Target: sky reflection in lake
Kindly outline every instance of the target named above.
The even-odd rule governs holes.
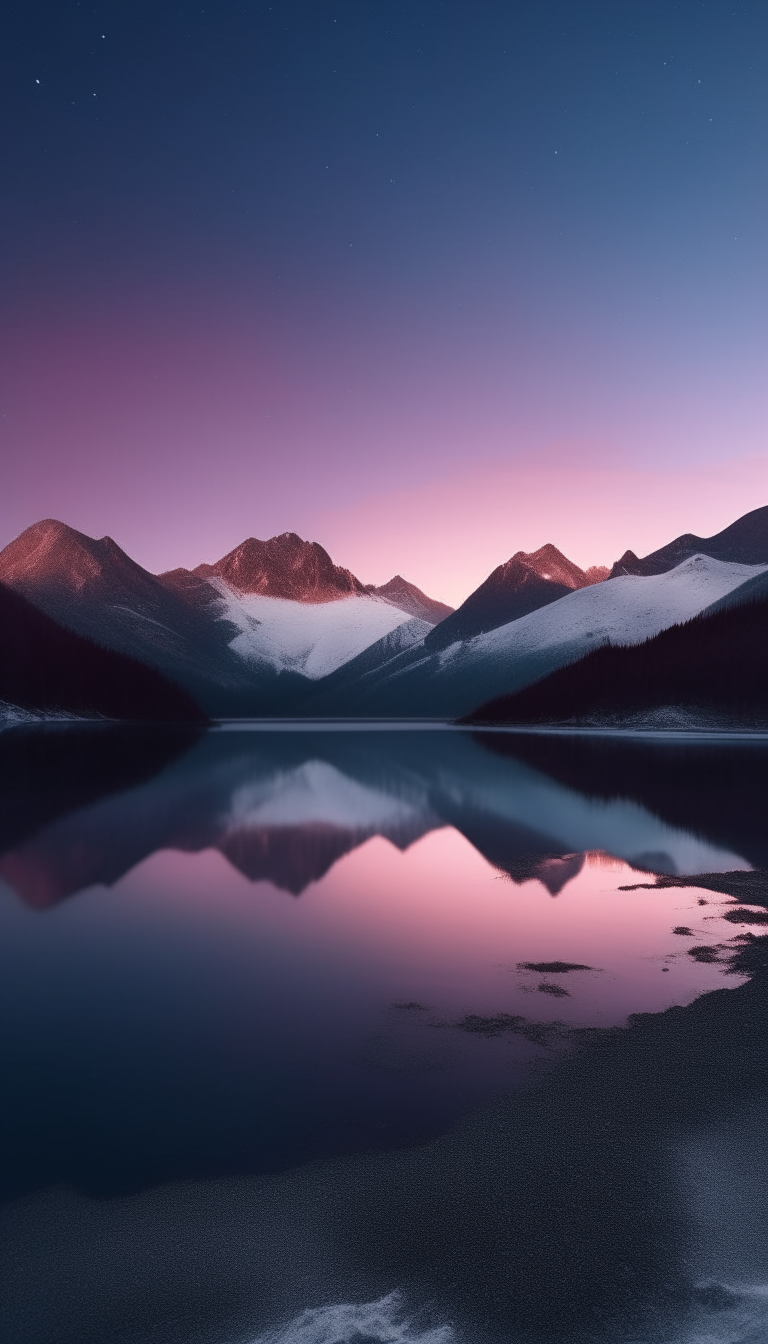
[[[664,1023],[669,1008],[691,1011],[721,989],[738,1005],[740,985],[752,992],[750,953],[766,919],[762,864],[765,749],[758,744],[557,744],[454,732],[219,732],[146,750],[139,737],[105,732],[8,735],[3,785],[8,803],[0,864],[2,1008],[6,1088],[3,1182],[6,1197],[30,1196],[48,1209],[46,1189],[68,1186],[117,1210],[120,1198],[189,1180],[252,1179],[299,1170],[314,1159],[357,1160],[426,1143],[505,1096],[539,1095],[543,1068],[551,1081],[598,1036],[647,1014]],[[688,1171],[704,1141],[684,1141],[679,1160]],[[593,1104],[588,1080],[577,1104]],[[614,1082],[617,1105],[630,1084]],[[384,1277],[382,1292],[405,1287]]]

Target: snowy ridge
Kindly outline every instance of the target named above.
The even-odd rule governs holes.
[[[237,592],[223,578],[211,577],[208,581],[220,596],[219,617],[233,623],[240,632],[230,643],[229,648],[247,663],[266,665],[275,671],[294,671],[314,681],[331,673],[400,626],[413,620],[409,614],[385,599],[370,595],[356,595],[311,605],[287,599]]]
[[[584,643],[584,651],[596,643],[608,642],[630,645],[643,642],[671,625],[689,620],[751,578],[768,570],[768,566],[749,566],[719,561],[703,555],[695,555],[674,569],[655,576],[620,576],[605,584],[584,588],[511,624],[479,637],[475,642],[491,655],[497,648],[506,648],[512,638],[521,648],[527,644],[543,650],[573,638]]]
[[[518,690],[606,642],[629,645],[643,642],[667,627],[690,619],[768,569],[767,565],[749,566],[695,554],[670,571],[650,576],[625,575],[593,586],[582,588],[503,626],[431,653],[428,644],[416,647],[393,666],[370,678],[357,705],[372,713],[406,713],[448,717],[467,713],[491,698]]]

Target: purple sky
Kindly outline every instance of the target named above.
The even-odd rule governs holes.
[[[436,596],[455,603],[511,552],[553,541],[580,563],[610,563],[627,545],[642,553],[687,530],[710,534],[768,499],[766,436],[766,142],[768,138],[768,12],[762,3],[601,4],[401,3],[222,3],[211,9],[141,0],[91,7],[13,0],[4,95],[15,132],[5,154],[1,545],[36,519],[53,515],[96,536],[108,533],[151,570],[214,559],[247,536],[293,530],[321,542],[365,581],[383,582],[398,570]]]

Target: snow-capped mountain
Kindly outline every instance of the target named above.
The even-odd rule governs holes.
[[[370,595],[383,599],[411,615],[435,624],[451,613],[453,608],[430,597],[398,574],[384,585],[363,585],[348,569],[335,565],[324,548],[315,542],[306,542],[294,533],[284,533],[265,541],[249,538],[214,564],[201,564],[193,570],[178,569],[159,575],[161,581],[175,588],[189,586],[192,578],[225,580],[230,589],[242,594],[253,594],[311,604],[331,602],[352,596]]]
[[[584,587],[493,630],[433,651],[429,648],[430,637],[376,669],[324,697],[322,686],[306,708],[315,712],[434,717],[454,717],[468,713],[486,701],[515,691],[607,642],[635,645],[676,623],[690,619],[749,580],[768,571],[768,565],[752,566],[723,562],[697,554],[667,573],[651,576],[626,576]]]
[[[747,513],[712,538],[701,538],[693,534],[684,534],[641,560],[631,550],[627,550],[615,563],[611,571],[611,578],[628,574],[648,576],[668,571],[695,554],[703,554],[719,560],[751,565],[768,564],[768,505]]]
[[[452,615],[447,617],[427,639],[426,646],[432,650],[445,648],[457,640],[464,640],[506,624],[581,588],[600,582],[608,577],[608,568],[593,566],[585,572],[569,560],[551,543],[532,553],[518,552],[502,565],[498,566]]]
[[[219,617],[232,625],[238,632],[228,647],[247,665],[255,668],[266,667],[275,672],[295,672],[313,681],[320,679],[356,657],[403,624],[410,624],[408,613],[384,599],[365,593],[310,603],[237,591],[223,579],[211,578],[208,582],[219,596],[215,607]]]
[[[677,728],[697,726],[768,727],[768,591],[741,604],[710,607],[691,621],[666,628],[645,643],[602,645],[575,663],[570,663],[511,695],[504,696],[475,710],[466,721],[477,724],[571,724]],[[757,577],[765,582],[768,572]]]
[[[223,717],[290,713],[315,682],[372,647],[382,645],[382,654],[391,654],[386,639],[402,626],[408,627],[407,645],[432,626],[413,619],[413,603],[438,605],[404,580],[392,580],[392,596],[367,589],[347,570],[334,565],[324,548],[288,533],[265,542],[250,538],[214,565],[201,565],[194,571],[178,569],[156,577],[137,564],[109,536],[95,540],[55,520],[45,520],[27,529],[0,553],[0,580],[67,629],[160,670],[192,694],[207,713]]]
[[[414,624],[408,619],[417,613],[423,626],[426,611],[449,613],[451,609],[434,601],[399,576],[380,588],[365,586],[348,570],[335,565],[321,545],[304,541],[294,533],[284,533],[265,542],[251,537],[213,565],[202,564],[193,571],[176,570],[160,576],[160,580],[178,593],[191,592],[195,582],[205,582],[212,610],[236,632],[228,647],[249,667],[277,673],[294,673],[315,682],[382,642],[401,626]],[[441,615],[433,613],[430,628]]]
[[[646,574],[614,574],[606,583],[606,569],[580,570],[550,543],[531,553],[518,552],[502,565],[454,613],[397,575],[383,586],[363,585],[350,571],[336,565],[322,547],[288,532],[264,542],[251,537],[215,563],[153,575],[138,565],[108,537],[95,540],[51,519],[30,527],[0,553],[0,580],[65,628],[157,669],[191,694],[206,714],[215,718],[303,715],[454,718],[500,695],[512,693],[604,643],[637,643],[712,606],[740,604],[764,593],[768,580],[768,507],[749,514],[673,566],[669,560],[699,540],[686,535],[637,565],[654,571]]]

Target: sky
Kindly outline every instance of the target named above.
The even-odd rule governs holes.
[[[108,534],[151,571],[214,560],[245,538],[290,530],[321,543],[365,582],[382,583],[398,571],[436,597],[456,604],[512,552],[554,542],[579,564],[610,563],[628,546],[642,555],[687,530],[708,536],[768,499],[768,209],[768,7],[763,0],[605,0],[401,0],[181,1],[6,0],[2,29],[3,148],[0,259],[0,546],[38,519],[52,515],[94,536]]]

